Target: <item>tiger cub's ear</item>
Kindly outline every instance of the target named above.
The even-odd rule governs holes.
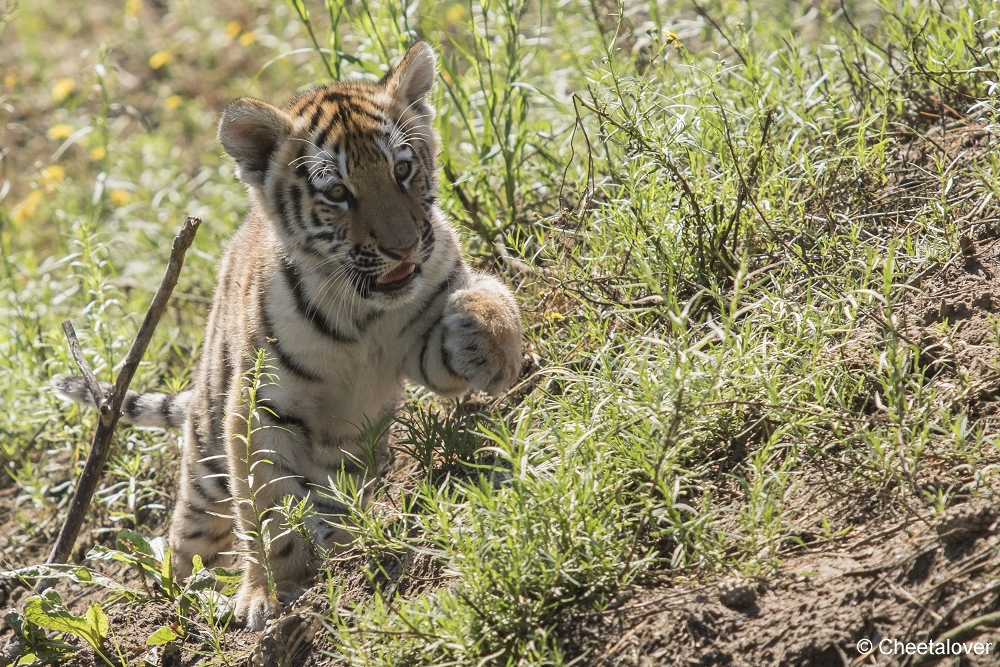
[[[252,98],[240,98],[229,104],[223,113],[219,126],[218,139],[228,154],[235,160],[237,167],[237,177],[246,184],[262,188],[270,160],[276,148],[291,133],[292,121],[284,112],[262,101]]]
[[[403,108],[408,108],[412,105],[424,99],[430,91],[435,79],[436,73],[437,57],[432,47],[423,41],[414,44],[408,49],[401,61],[384,76],[381,83]]]

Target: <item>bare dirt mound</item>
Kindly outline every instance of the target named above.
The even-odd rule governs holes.
[[[921,360],[932,376],[946,375],[948,388],[955,399],[968,405],[973,419],[1000,415],[1000,357],[997,352],[1000,341],[1000,241],[990,236],[977,240],[963,236],[963,252],[952,259],[917,291],[904,300],[900,313],[904,319],[907,333],[921,349]]]
[[[958,506],[936,519],[902,521],[882,532],[852,544],[818,550],[788,560],[775,577],[759,582],[729,579],[706,587],[636,590],[633,598],[618,608],[589,617],[567,646],[575,654],[588,656],[586,664],[611,666],[698,665],[838,667],[857,664],[931,665],[946,656],[906,656],[905,644],[931,641],[983,643],[983,653],[963,656],[961,665],[1000,665],[1000,634],[995,630],[998,584],[994,578],[1000,571],[995,501]],[[985,642],[994,642],[986,654]],[[966,628],[970,620],[983,619]]]

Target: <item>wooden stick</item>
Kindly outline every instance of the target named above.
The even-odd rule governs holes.
[[[93,398],[95,407],[100,410],[104,401],[104,397],[99,384],[94,375],[83,353],[74,328],[70,320],[67,319],[62,322],[62,327],[66,336],[70,349],[72,355],[76,363]]]
[[[72,500],[66,519],[48,559],[49,564],[67,562],[89,509],[92,498],[98,486],[109,454],[113,434],[119,418],[125,395],[176,284],[184,259],[185,253],[192,243],[201,220],[189,217],[174,240],[167,269],[117,377],[112,392],[99,403],[100,417],[93,439],[90,452]],[[88,380],[88,386],[94,391]]]

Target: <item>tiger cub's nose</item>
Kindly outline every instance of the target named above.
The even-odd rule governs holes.
[[[383,246],[379,246],[379,249],[386,254],[395,259],[402,261],[406,260],[412,256],[416,250],[419,244],[419,240],[408,247],[404,248],[388,248]]]

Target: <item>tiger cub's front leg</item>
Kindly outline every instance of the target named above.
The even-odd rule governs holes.
[[[442,361],[450,373],[465,379],[473,390],[499,395],[513,384],[521,369],[521,348],[522,326],[520,312],[510,291],[496,279],[482,274],[473,274],[467,285],[449,295],[442,317]]]
[[[285,464],[283,453],[302,447],[301,436],[293,430],[271,423],[270,412],[259,410],[253,419],[254,428],[249,448],[246,439],[246,414],[245,410],[227,420],[228,457],[234,492],[232,501],[238,536],[243,554],[243,575],[241,585],[235,599],[235,617],[253,631],[262,630],[266,620],[300,595],[304,584],[311,580],[319,565],[314,553],[299,535],[290,530],[279,512],[283,497],[289,496],[298,499],[307,494],[300,477],[291,473]]]

